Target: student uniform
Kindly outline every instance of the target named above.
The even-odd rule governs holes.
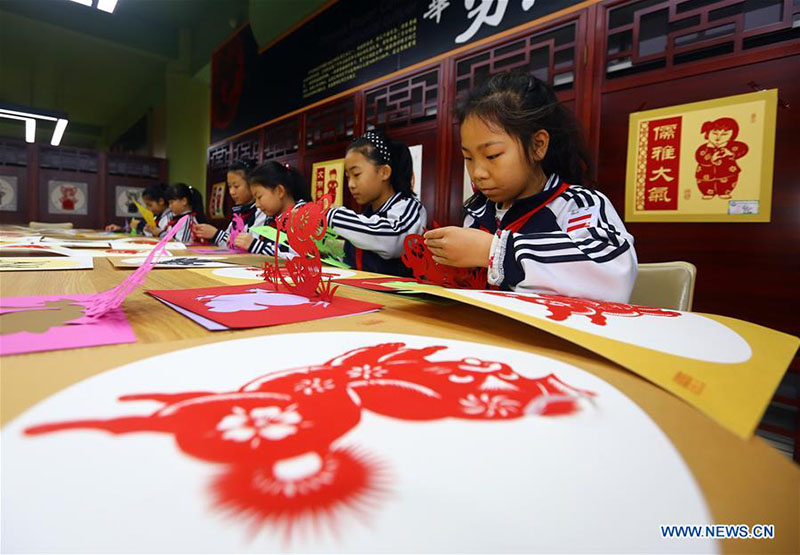
[[[244,224],[244,228],[243,232],[247,232],[250,228],[264,225],[267,217],[262,211],[257,208],[254,201],[249,203],[232,207],[232,211],[234,215],[238,214],[242,217]],[[227,246],[233,226],[233,219],[225,230],[217,230],[210,242],[222,247]]]
[[[370,205],[360,214],[343,207],[332,208],[327,215],[328,226],[344,240],[345,262],[358,270],[401,276],[412,276],[411,272],[400,259],[404,249],[404,240],[408,234],[423,234],[427,218],[425,209],[418,199],[396,193],[377,210],[373,210]]]
[[[548,178],[543,191],[533,196],[518,200],[506,211],[498,210],[496,204],[487,199],[467,209],[465,227],[481,229],[495,234],[489,256],[488,283],[504,290],[562,295],[617,302],[628,302],[637,275],[637,257],[633,246],[634,240],[607,197],[598,191],[581,186],[564,183],[555,173]]]

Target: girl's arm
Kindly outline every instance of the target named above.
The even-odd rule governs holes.
[[[494,237],[490,251],[488,278],[490,284],[520,292],[531,292],[562,295],[606,301],[628,302],[637,275],[637,259],[633,244],[633,237],[627,232],[622,221],[609,201],[602,193],[581,187],[572,187],[548,206],[556,217],[560,230],[525,234],[504,231]]]
[[[409,198],[399,198],[392,201],[388,210],[371,216],[364,216],[342,206],[329,210],[327,217],[328,226],[342,238],[348,241],[357,248],[374,252],[384,259],[399,258],[403,252],[405,237],[410,234],[422,234],[426,221],[426,211],[419,201]]]
[[[180,228],[179,229],[174,238],[175,241],[179,241],[186,244],[192,242],[192,226],[197,223],[197,219],[193,216],[191,216],[183,223],[179,223],[175,225]]]

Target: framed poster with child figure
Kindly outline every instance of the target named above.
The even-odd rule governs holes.
[[[633,222],[769,222],[771,213],[772,181],[775,141],[777,89],[740,95],[634,113],[630,114],[627,166],[625,220]]]

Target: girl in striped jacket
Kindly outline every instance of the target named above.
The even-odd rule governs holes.
[[[554,294],[616,302],[628,302],[637,273],[637,257],[633,246],[634,240],[605,194],[580,185],[590,166],[573,114],[559,103],[552,88],[535,77],[522,73],[512,72],[495,75],[483,86],[473,91],[458,108],[463,156],[476,193],[466,202],[465,228],[449,227],[430,230],[425,235],[425,242],[437,262],[462,267],[487,267],[489,284],[505,290]]]
[[[264,225],[266,218],[265,214],[257,207],[247,180],[248,172],[254,168],[254,164],[248,160],[234,162],[228,169],[226,179],[229,193],[234,203],[232,210],[233,214],[241,217],[244,224],[244,232],[253,227]],[[193,229],[193,234],[197,237],[208,240],[217,245],[223,247],[227,246],[234,223],[232,220],[225,230],[220,230],[209,224],[196,224]]]
[[[169,203],[169,208],[172,213],[172,218],[164,231],[171,229],[178,224],[182,217],[190,213],[190,217],[187,223],[181,225],[180,229],[175,236],[173,240],[185,243],[191,243],[193,239],[192,229],[195,224],[205,222],[203,199],[199,191],[183,183],[177,183],[170,186],[167,191],[167,196]]]
[[[270,160],[250,172],[248,180],[250,188],[254,196],[257,207],[265,214],[266,220],[265,225],[274,225],[275,219],[286,212],[302,205],[309,199],[309,187],[302,175],[299,171],[289,166]],[[235,246],[255,254],[264,254],[270,256],[275,254],[275,242],[265,237],[255,237],[246,233],[241,233],[234,240]],[[287,245],[281,245],[279,251],[279,257],[290,257],[296,254]]]
[[[348,146],[345,159],[345,169],[349,189],[356,202],[364,207],[363,213],[359,213],[344,207],[332,208],[327,215],[328,227],[345,240],[345,263],[360,270],[400,276],[411,276],[411,272],[401,261],[405,237],[410,234],[421,234],[426,224],[426,210],[414,195],[412,188],[413,167],[410,152],[405,144],[388,139],[382,131],[373,130],[356,139]]]

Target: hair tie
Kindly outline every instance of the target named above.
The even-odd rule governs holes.
[[[362,138],[370,142],[381,155],[385,163],[390,164],[391,162],[391,157],[389,147],[380,135],[372,131],[368,131],[362,135]]]

